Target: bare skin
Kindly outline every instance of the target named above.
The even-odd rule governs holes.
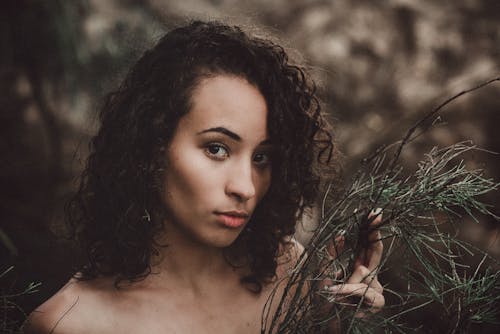
[[[134,283],[120,290],[115,290],[112,279],[99,279],[85,282],[72,280],[59,292],[36,310],[30,317],[30,321],[25,329],[25,333],[259,333],[261,326],[261,313],[273,285],[267,285],[260,294],[255,294],[240,284],[237,271],[228,272],[225,276],[204,282],[205,287],[196,292],[188,283],[172,278],[163,277],[160,285],[157,278],[149,279],[139,283]]]
[[[275,281],[264,285],[261,293],[254,293],[239,280],[250,271],[246,266],[236,269],[224,260],[223,249],[228,250],[244,228],[256,206],[266,193],[271,183],[270,145],[267,130],[267,107],[264,98],[257,88],[240,77],[220,75],[202,80],[193,93],[193,108],[180,121],[167,151],[168,166],[165,177],[166,187],[164,201],[170,216],[165,223],[165,233],[157,238],[170,246],[160,249],[160,256],[153,260],[152,273],[142,281],[126,284],[118,291],[114,286],[114,277],[109,277],[83,281],[72,279],[57,293],[31,314],[23,330],[28,333],[260,333],[262,312],[269,295],[277,282],[284,278],[304,249],[294,241],[289,248],[282,250]],[[372,307],[381,307],[381,287],[376,278],[367,283],[365,276],[354,274],[338,293],[362,295],[358,285],[362,284],[374,291]],[[375,242],[362,258],[372,267],[380,262],[381,242]]]
[[[32,313],[25,329],[25,333],[208,333],[259,333],[261,328],[262,311],[275,283],[266,284],[261,294],[255,294],[242,285],[239,280],[241,273],[229,267],[227,274],[202,283],[205,285],[195,289],[187,283],[177,279],[175,275],[152,275],[142,282],[132,283],[120,290],[114,288],[112,279],[108,278],[89,281],[78,281],[73,279],[54,296]],[[360,265],[347,282],[334,292],[339,296],[360,296],[365,295],[367,307],[365,312],[376,312],[383,307],[384,301],[380,284],[375,276],[373,280],[367,278],[368,272]],[[277,272],[279,278],[286,278],[287,272],[295,263],[303,249],[300,244],[294,243],[282,260]],[[331,333],[341,333],[337,323],[331,322]],[[275,310],[278,297],[270,312]],[[280,287],[277,297],[283,291]],[[364,312],[359,315],[366,316]]]

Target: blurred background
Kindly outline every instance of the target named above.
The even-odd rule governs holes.
[[[0,293],[21,291],[30,282],[42,282],[38,292],[17,298],[16,303],[28,313],[61,287],[73,273],[75,260],[70,241],[64,238],[63,205],[76,187],[76,179],[86,159],[88,142],[98,126],[95,115],[105,93],[116,87],[134,61],[166,31],[191,19],[222,19],[237,24],[256,26],[275,35],[306,62],[319,85],[325,108],[334,121],[337,140],[345,158],[346,179],[363,158],[380,146],[400,139],[411,125],[447,97],[487,80],[500,75],[500,2],[496,0],[247,0],[70,0],[3,0],[0,5],[0,225]],[[466,95],[445,108],[441,115],[442,124],[430,131],[403,152],[403,162],[411,169],[433,145],[447,146],[467,139],[490,151],[500,152],[500,82],[479,91]],[[499,224],[491,219],[481,219],[480,223],[465,221],[460,231],[460,237],[500,258]],[[500,181],[500,155],[476,153],[469,157],[469,166],[485,169],[485,174]],[[498,191],[484,197],[496,215],[500,215],[500,195]],[[440,316],[422,310],[419,316],[439,328]],[[13,322],[22,320],[22,313],[13,308],[9,314]],[[14,270],[1,277],[1,272],[14,265]],[[396,279],[387,274],[383,283]]]

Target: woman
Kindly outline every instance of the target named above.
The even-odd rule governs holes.
[[[87,261],[79,273],[55,295],[33,312],[25,328],[26,333],[255,333],[260,331],[262,310],[276,282],[283,280],[303,249],[293,238],[296,223],[306,208],[311,207],[319,192],[320,174],[326,170],[334,149],[327,124],[321,113],[314,87],[301,67],[291,64],[283,48],[266,39],[248,36],[238,28],[215,22],[194,22],[168,33],[134,65],[119,89],[109,95],[100,113],[101,128],[92,142],[91,153],[77,194],[68,207],[68,221],[75,232]],[[381,287],[375,278],[365,282],[366,266],[361,266],[338,293],[361,295],[367,292],[373,310],[382,307]],[[367,251],[370,267],[378,265],[381,243],[377,242]]]

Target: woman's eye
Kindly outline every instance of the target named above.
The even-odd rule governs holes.
[[[207,155],[218,160],[223,160],[229,156],[228,149],[222,145],[218,144],[214,143],[216,144],[208,144],[205,150]]]
[[[268,153],[259,153],[255,154],[253,159],[256,164],[260,166],[266,166],[270,164],[271,160],[270,154]]]

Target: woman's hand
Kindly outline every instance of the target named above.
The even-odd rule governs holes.
[[[381,223],[382,219],[381,210],[379,209],[371,212],[368,218],[374,219],[369,226],[372,230],[368,235],[368,240],[366,248],[361,248],[354,263],[354,270],[350,277],[342,284],[330,285],[334,282],[331,280],[324,280],[325,288],[332,299],[337,302],[357,306],[357,304],[349,303],[349,299],[359,300],[363,307],[356,313],[356,317],[363,317],[370,313],[375,313],[381,310],[385,304],[385,300],[383,294],[383,288],[378,279],[377,275],[383,252],[383,245],[379,230],[373,228]],[[333,259],[341,252],[344,245],[343,236],[336,237],[335,247],[331,247],[329,252]]]

